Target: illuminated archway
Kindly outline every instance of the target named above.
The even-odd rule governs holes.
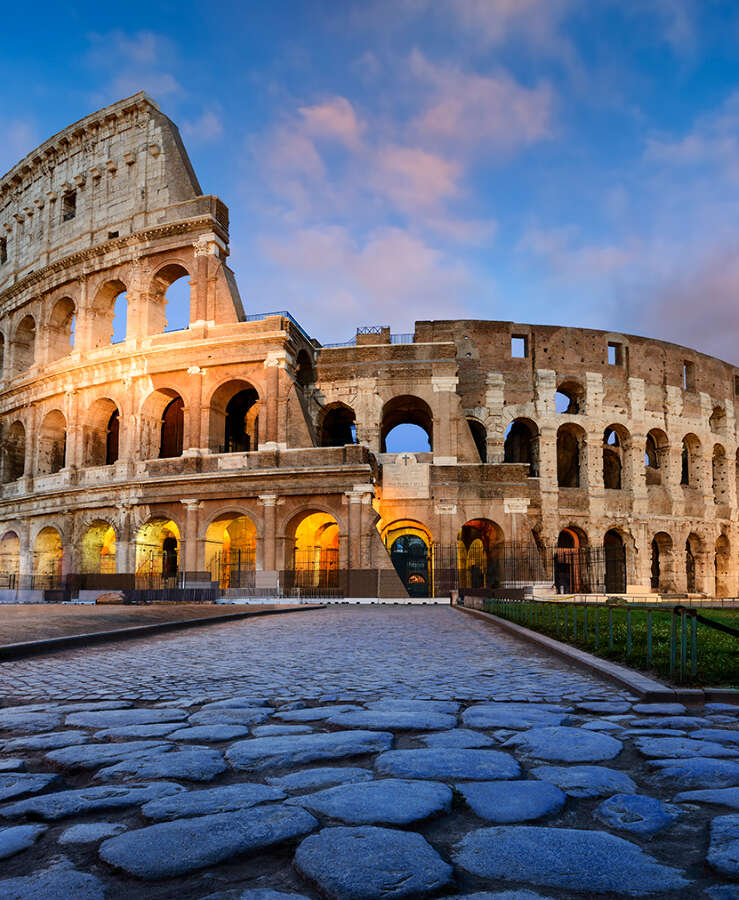
[[[160,576],[167,580],[176,578],[179,566],[180,534],[179,529],[174,521],[163,518],[153,518],[139,528],[136,539],[136,575],[148,577]]]
[[[16,531],[9,531],[4,533],[0,539],[0,588],[12,588],[16,586],[17,580],[20,570],[20,540]]]
[[[425,526],[415,520],[399,520],[388,525],[383,531],[383,540],[397,574],[411,597],[427,597],[433,595],[432,538]]]
[[[495,588],[501,585],[503,578],[503,531],[496,523],[488,519],[481,518],[467,521],[460,529],[457,536],[457,564],[460,589]]]
[[[253,587],[256,559],[256,526],[248,516],[228,513],[217,517],[209,526],[206,532],[205,566],[213,581],[217,581],[222,588]]]
[[[80,573],[85,574],[114,574],[116,570],[116,536],[114,528],[107,522],[103,520],[96,520],[90,525],[82,539],[80,561]]]
[[[34,542],[33,563],[34,587],[39,588],[49,588],[57,586],[61,582],[63,551],[62,539],[58,530],[50,525],[41,529]]]
[[[319,511],[313,511],[300,514],[293,519],[287,528],[287,551],[286,568],[294,574],[294,587],[303,588],[338,587],[339,548],[339,527],[334,517],[327,513]]]

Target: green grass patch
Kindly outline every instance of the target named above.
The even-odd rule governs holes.
[[[515,602],[486,600],[485,610],[582,649],[602,658],[625,664],[643,672],[650,672],[672,682],[702,686],[739,688],[739,638],[716,630],[700,622],[695,623],[697,672],[691,673],[693,657],[692,639],[693,630],[690,616],[686,617],[685,673],[680,681],[680,659],[682,648],[682,635],[680,617],[676,621],[677,630],[673,665],[671,665],[671,640],[673,621],[671,609],[652,609],[572,604],[564,602]],[[698,613],[706,618],[739,630],[739,609],[700,609]]]

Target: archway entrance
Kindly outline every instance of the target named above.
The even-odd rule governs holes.
[[[210,572],[212,580],[218,582],[221,588],[250,588],[254,586],[254,574],[256,566],[256,526],[250,518],[244,515],[223,514],[211,523],[206,532],[205,563],[206,569]]]
[[[614,530],[609,530],[604,537],[605,577],[605,593],[621,593],[626,591],[626,551],[624,542],[620,534]]]
[[[178,527],[174,521],[156,517],[140,527],[136,539],[136,575],[150,579],[162,578],[166,583],[176,580],[179,566],[179,557],[180,535]]]
[[[338,587],[339,551],[339,526],[332,515],[317,511],[301,515],[293,520],[288,529],[288,569],[293,573],[293,586],[303,591]]]
[[[63,548],[61,535],[57,529],[47,526],[40,531],[34,543],[33,560],[33,586],[37,589],[51,589],[61,585],[62,570]]]
[[[729,542],[726,536],[722,534],[718,538],[715,545],[714,562],[714,593],[716,598],[725,598],[730,596],[729,583],[730,555],[730,547]]]
[[[691,533],[686,540],[685,549],[685,559],[686,589],[688,593],[696,593],[698,589],[698,562],[702,547],[701,539],[695,534]]]
[[[80,570],[82,574],[114,574],[116,570],[116,536],[113,527],[103,520],[99,520],[92,523],[85,534],[82,541],[80,561]]]
[[[431,536],[422,524],[411,520],[394,522],[384,533],[384,543],[396,571],[410,597],[419,598],[433,596],[431,552],[432,544]]]
[[[11,589],[16,587],[20,570],[20,541],[16,532],[12,531],[7,531],[0,539],[0,589],[4,588]]]
[[[589,565],[586,535],[573,527],[569,527],[562,530],[559,534],[554,559],[554,576],[556,589],[560,594],[583,593],[589,592],[590,588]]]
[[[457,564],[459,589],[483,588],[488,589],[500,587],[504,577],[503,532],[497,524],[487,519],[477,519],[469,521],[462,526],[457,537]]]
[[[674,589],[673,564],[673,545],[671,537],[665,532],[656,533],[651,543],[651,569],[650,586],[653,591],[667,592]]]

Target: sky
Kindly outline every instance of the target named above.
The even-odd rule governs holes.
[[[411,332],[416,319],[472,318],[600,328],[673,340],[739,364],[739,230],[739,3],[729,0],[293,0],[192,3],[132,2],[126,4],[36,3],[30,20],[20,3],[4,9],[0,57],[0,171],[5,171],[44,139],[101,106],[145,89],[179,126],[204,192],[219,195],[231,209],[231,258],[247,313],[287,309],[323,343],[350,339],[359,325],[390,325],[394,332]]]

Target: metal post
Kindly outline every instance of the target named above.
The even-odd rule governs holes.
[[[687,619],[685,611],[681,612],[681,637],[680,660],[680,680],[681,682],[686,678],[687,662]]]
[[[573,607],[573,640],[577,642],[577,607],[575,604]]]
[[[595,650],[597,651],[599,648],[599,610],[596,606],[595,615]]]
[[[612,650],[613,648],[613,610],[609,608],[608,613],[609,644],[609,649]]]
[[[697,674],[698,659],[697,646],[697,618],[695,614],[693,614],[691,624],[691,676],[696,678]]]
[[[567,605],[565,605],[564,610],[564,636],[566,641],[568,635],[568,612]]]
[[[670,648],[670,676],[674,676],[676,661],[677,626],[677,616],[673,609],[671,619]]]
[[[588,640],[588,632],[587,609],[587,605],[585,605],[584,608],[583,636],[583,639],[586,645]]]
[[[651,666],[652,662],[652,614],[651,610],[647,610],[647,667]]]
[[[627,656],[631,656],[632,646],[632,641],[631,618],[631,610],[627,610]]]

